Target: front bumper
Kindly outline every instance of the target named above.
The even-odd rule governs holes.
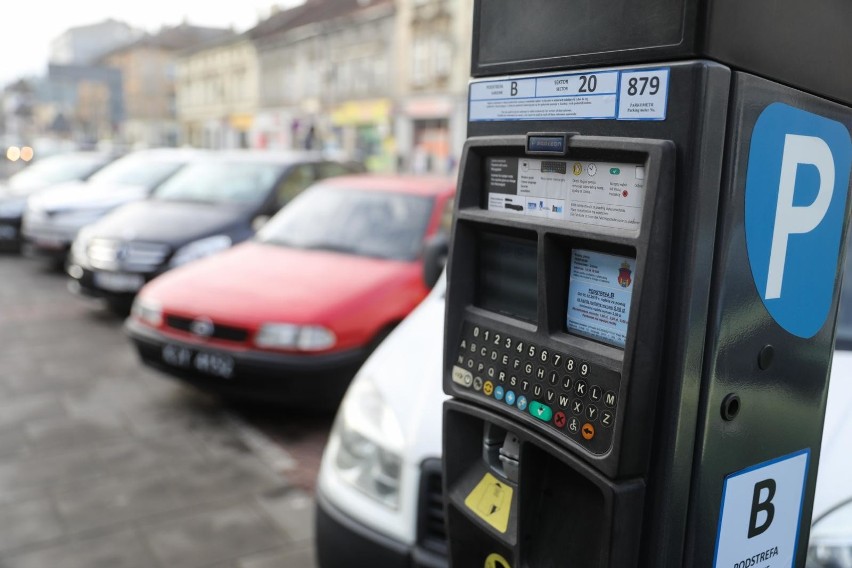
[[[58,226],[51,223],[26,221],[23,225],[21,232],[27,253],[33,256],[45,257],[55,259],[61,259],[66,257],[79,228],[73,228]]]
[[[146,273],[112,273],[105,271],[97,271],[78,265],[72,257],[68,270],[69,274],[76,283],[72,290],[84,296],[109,300],[116,300],[130,302],[134,299],[138,290],[148,282],[163,272],[161,271]],[[138,279],[138,285],[122,288],[107,289],[95,282],[98,274],[114,275],[119,274],[132,277]]]
[[[266,402],[304,405],[313,408],[333,408],[338,404],[357,370],[369,354],[364,348],[323,355],[295,355],[231,349],[167,337],[159,331],[129,319],[124,328],[136,348],[143,363],[182,381],[203,390],[230,397]],[[180,356],[167,362],[163,353],[167,347],[172,353],[179,352]],[[228,373],[222,373],[221,359],[229,361]]]
[[[378,568],[447,568],[448,564],[446,558],[422,549],[399,542],[371,528],[365,526],[339,509],[318,489],[316,512],[316,547],[320,568],[349,568],[353,566],[370,566]]]

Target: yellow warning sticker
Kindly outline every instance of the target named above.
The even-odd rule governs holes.
[[[502,533],[506,532],[508,525],[512,501],[513,489],[487,472],[482,479],[464,500],[466,506],[484,521]]]
[[[498,553],[492,553],[487,557],[485,561],[484,568],[511,568],[511,567],[508,561]]]

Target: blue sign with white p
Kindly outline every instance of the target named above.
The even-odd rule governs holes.
[[[803,338],[813,337],[823,326],[829,313],[834,289],[852,162],[852,143],[848,129],[841,123],[780,103],[774,103],[765,108],[755,123],[750,147],[745,194],[745,224],[748,255],[754,281],[763,303],[775,321],[791,334]]]

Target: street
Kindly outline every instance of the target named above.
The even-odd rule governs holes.
[[[91,303],[72,296],[66,289],[66,277],[39,262],[14,256],[0,256],[0,559],[0,566],[7,568],[47,567],[171,568],[214,567],[228,568],[313,567],[312,523],[314,477],[333,416],[327,413],[317,416],[253,407],[232,407],[183,387],[141,366],[121,330],[122,319]]]

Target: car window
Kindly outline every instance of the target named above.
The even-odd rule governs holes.
[[[76,154],[69,156],[53,156],[34,163],[23,170],[10,177],[7,182],[12,189],[18,191],[24,191],[39,187],[68,181],[85,179],[99,168],[107,161],[106,157],[98,155],[87,156]]]
[[[386,191],[359,190],[340,187],[317,186],[297,197],[258,232],[258,241],[296,248],[325,250],[369,257],[413,261],[419,256],[426,229],[434,207],[434,198]]]
[[[284,179],[279,183],[276,193],[279,207],[283,206],[312,184],[317,180],[315,168],[313,164],[303,164],[292,167]]]
[[[451,235],[454,207],[454,199],[451,197],[446,200],[443,208],[438,230],[449,237]]]
[[[319,165],[319,175],[320,179],[344,175],[351,173],[343,164],[332,162],[324,162]]]
[[[229,161],[208,162],[204,161],[186,167],[159,187],[152,196],[156,199],[178,201],[189,201],[211,203],[236,203],[255,204],[265,200],[274,186],[275,180],[280,176],[283,166],[278,164]]]
[[[142,186],[151,190],[176,172],[186,163],[182,161],[131,156],[120,159],[105,167],[93,175],[90,180],[95,183]]]

